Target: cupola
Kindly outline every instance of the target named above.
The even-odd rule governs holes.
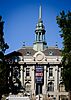
[[[46,33],[45,28],[43,24],[42,17],[42,9],[40,5],[39,12],[39,17],[38,22],[36,26],[35,33],[35,41],[33,47],[34,50],[39,51],[43,51],[46,47],[47,44],[45,40],[45,31]]]

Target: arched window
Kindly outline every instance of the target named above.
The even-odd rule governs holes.
[[[49,81],[47,91],[54,91],[54,83],[50,82]]]
[[[62,81],[59,85],[59,91],[61,92],[65,91],[65,87],[63,82]]]
[[[30,82],[26,82],[25,84],[26,88],[26,91],[29,92],[31,91],[31,86]]]

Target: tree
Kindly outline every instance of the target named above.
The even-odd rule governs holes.
[[[6,44],[3,37],[4,35],[3,29],[4,21],[2,21],[2,16],[0,16],[0,51],[4,53],[5,53],[6,49],[10,48],[9,47],[7,44],[7,42]]]
[[[7,91],[6,88],[6,63],[4,58],[4,54],[7,48],[8,50],[9,46],[6,44],[8,43],[5,43],[4,39],[3,35],[4,36],[3,28],[4,22],[2,20],[2,16],[0,16],[0,100],[1,100],[1,95]]]
[[[65,88],[66,90],[71,92],[71,13],[69,10],[66,14],[63,10],[61,13],[60,11],[60,15],[56,17],[57,23],[61,30],[59,31],[63,34],[61,34],[61,38],[63,39],[63,43],[62,56],[63,56],[62,61],[63,70],[62,71],[62,75],[63,81],[65,85]],[[71,100],[71,98],[69,99]]]

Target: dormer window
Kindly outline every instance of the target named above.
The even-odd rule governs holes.
[[[20,61],[20,58],[18,56],[14,56],[16,57],[13,57],[13,61],[16,62]]]
[[[28,56],[32,53],[28,51],[27,51],[27,54],[26,55]]]
[[[50,51],[49,54],[50,56],[53,55],[53,51]]]

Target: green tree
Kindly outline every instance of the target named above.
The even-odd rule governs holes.
[[[3,95],[6,91],[7,93],[6,88],[6,63],[4,57],[5,59],[4,54],[7,48],[8,50],[9,46],[8,47],[7,43],[5,43],[4,39],[4,35],[3,28],[4,22],[2,20],[2,16],[0,16],[0,100],[1,100],[2,93]]]
[[[60,15],[56,17],[57,23],[61,30],[59,31],[63,34],[61,34],[61,38],[63,39],[63,43],[62,56],[63,56],[62,63],[63,68],[62,73],[62,75],[63,81],[65,85],[65,89],[70,92],[71,90],[71,13],[69,10],[66,14],[63,10],[61,13],[60,11]],[[69,99],[71,100],[71,98]]]

